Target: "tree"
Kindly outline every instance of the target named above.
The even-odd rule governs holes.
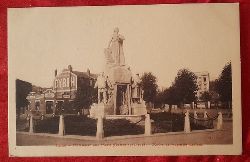
[[[217,93],[216,88],[217,80],[213,80],[215,81],[210,81],[209,86],[209,92],[211,97],[210,101],[215,104],[216,107],[218,107],[219,98],[219,94]]]
[[[157,90],[158,86],[156,82],[157,82],[156,77],[150,72],[146,73],[145,72],[141,78],[142,82],[141,80],[141,86],[143,91],[144,91],[143,95],[143,99],[147,102],[149,103],[149,102],[153,103],[155,101],[156,93],[157,95]]]
[[[154,102],[156,107],[158,107],[162,108],[164,103],[164,91],[158,91],[155,97],[155,101]]]
[[[227,107],[229,108],[231,107],[232,97],[232,75],[231,66],[231,62],[228,62],[224,67],[219,77],[216,81],[215,89],[219,95],[222,102],[226,102],[227,103]]]
[[[74,105],[78,112],[83,108],[86,109],[90,108],[90,105],[95,102],[97,102],[97,89],[90,85],[89,82],[90,81],[85,80],[83,81],[81,81],[80,84],[79,88],[77,89],[76,96],[74,101]]]
[[[169,112],[171,112],[172,106],[173,105],[177,105],[178,103],[178,96],[177,98],[176,92],[173,86],[170,86],[170,87],[164,90],[163,93],[163,97],[164,95],[163,100],[164,104],[168,104],[169,106]]]
[[[64,99],[63,106],[63,112],[60,108],[61,113],[60,111],[60,115],[62,113],[67,114],[71,114],[73,112],[72,108],[72,104],[70,103],[68,99],[66,99],[65,101]]]
[[[198,88],[196,82],[197,77],[196,76],[195,74],[187,69],[182,69],[180,70],[179,70],[176,77],[171,89],[171,95],[169,95],[173,98],[171,98],[172,102],[179,103],[179,104],[190,103],[196,100],[195,92],[196,92]]]
[[[16,110],[17,116],[19,119],[21,111],[22,110],[20,110],[22,106],[23,108],[26,107],[28,104],[28,100],[26,98],[29,93],[30,91],[31,93],[32,88],[32,84],[28,82],[22,80],[16,79]]]
[[[207,102],[211,100],[211,95],[208,91],[204,91],[206,92],[203,92],[200,98],[202,101]]]

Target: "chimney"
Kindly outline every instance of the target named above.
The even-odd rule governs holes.
[[[71,71],[72,71],[72,66],[70,65],[68,65],[68,70]]]
[[[87,74],[89,78],[90,76],[90,71],[91,70],[87,69]]]
[[[55,69],[54,74],[56,78],[57,75],[57,69]]]

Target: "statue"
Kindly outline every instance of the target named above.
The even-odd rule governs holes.
[[[103,71],[97,78],[97,80],[95,84],[94,88],[98,88],[98,103],[102,103],[100,102],[106,103],[106,92],[107,94],[106,89],[107,91],[106,84],[106,76],[105,78]]]
[[[123,49],[123,41],[125,40],[123,36],[119,34],[119,29],[115,28],[111,39],[109,42],[108,47],[104,49],[105,62],[105,66],[102,73],[98,76],[96,82],[95,87],[98,87],[98,103],[91,106],[90,113],[90,117],[97,118],[100,116],[111,115],[143,115],[147,114],[146,106],[143,100],[143,91],[140,84],[141,80],[138,73],[132,80],[132,74],[131,70],[129,66],[125,65],[125,59]]]
[[[114,90],[111,82],[108,76],[106,77],[106,81],[107,85],[106,83],[107,87],[106,86],[107,90],[107,99],[106,97],[107,101],[105,102],[109,102],[112,97],[113,93],[111,92]]]
[[[139,102],[139,100],[141,96],[140,93],[141,95],[141,90],[140,86],[141,80],[139,76],[139,74],[135,74],[137,75],[133,78],[132,83],[132,87],[131,85],[132,89],[132,97],[133,101],[135,101]]]
[[[109,43],[107,51],[110,52],[111,52],[112,57],[114,61],[114,64],[117,65],[125,65],[125,60],[123,50],[123,41],[125,38],[121,35],[117,33],[119,33],[119,29],[117,28],[115,28],[114,31],[112,38]]]

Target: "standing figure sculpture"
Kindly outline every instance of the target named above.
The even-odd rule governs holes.
[[[117,28],[115,28],[114,31],[112,38],[109,43],[108,47],[111,52],[112,56],[114,60],[115,65],[125,65],[125,60],[123,50],[123,42],[124,38],[123,36],[119,34],[119,29]]]
[[[137,75],[133,78],[132,83],[132,100],[139,103],[140,101],[141,93],[141,89],[140,85],[141,81],[139,74],[135,74]]]
[[[97,78],[97,80],[95,84],[94,88],[98,88],[98,103],[102,103],[100,102],[106,103],[107,97],[107,95],[106,97],[107,93],[106,90],[107,92],[106,81],[106,76],[105,78],[103,71]]]
[[[107,90],[107,96],[106,100],[107,98],[107,103],[110,102],[111,99],[113,94],[112,91],[114,90],[112,85],[111,81],[110,81],[108,76],[106,76],[106,81],[107,85],[106,83],[107,87],[106,86]]]

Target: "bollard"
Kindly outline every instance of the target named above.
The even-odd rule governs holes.
[[[64,123],[64,119],[63,115],[60,115],[59,124],[59,130],[58,135],[60,136],[64,136],[65,132]]]
[[[55,113],[54,114],[53,112],[52,117],[55,117]]]
[[[147,114],[145,116],[145,135],[151,135],[151,123],[150,116],[151,115]]]
[[[204,111],[204,117],[205,119],[208,118],[207,113],[208,112]]]
[[[191,132],[190,123],[189,114],[189,110],[187,110],[185,114],[185,117],[184,130],[185,133],[190,133]]]
[[[194,111],[194,118],[197,119],[198,118],[197,111]]]
[[[207,103],[207,108],[210,109],[211,108],[211,104],[209,100]]]
[[[26,118],[28,122],[30,119],[30,115],[29,116],[28,114]]]
[[[220,111],[218,114],[217,125],[217,129],[220,130],[222,129],[223,121],[222,113]]]
[[[41,120],[44,120],[44,115],[42,113],[41,118]]]
[[[191,107],[193,109],[195,109],[195,104],[196,103],[192,102]]]
[[[31,114],[30,119],[30,124],[29,129],[29,133],[34,133],[33,126],[33,116]]]
[[[98,115],[97,124],[96,138],[100,140],[101,138],[102,140],[104,136],[103,123],[103,117],[100,115],[99,117]]]
[[[77,115],[80,116],[80,112],[78,112]]]
[[[198,119],[198,116],[196,111],[194,111],[194,118],[197,119]],[[197,122],[195,119],[194,121],[195,125]]]

